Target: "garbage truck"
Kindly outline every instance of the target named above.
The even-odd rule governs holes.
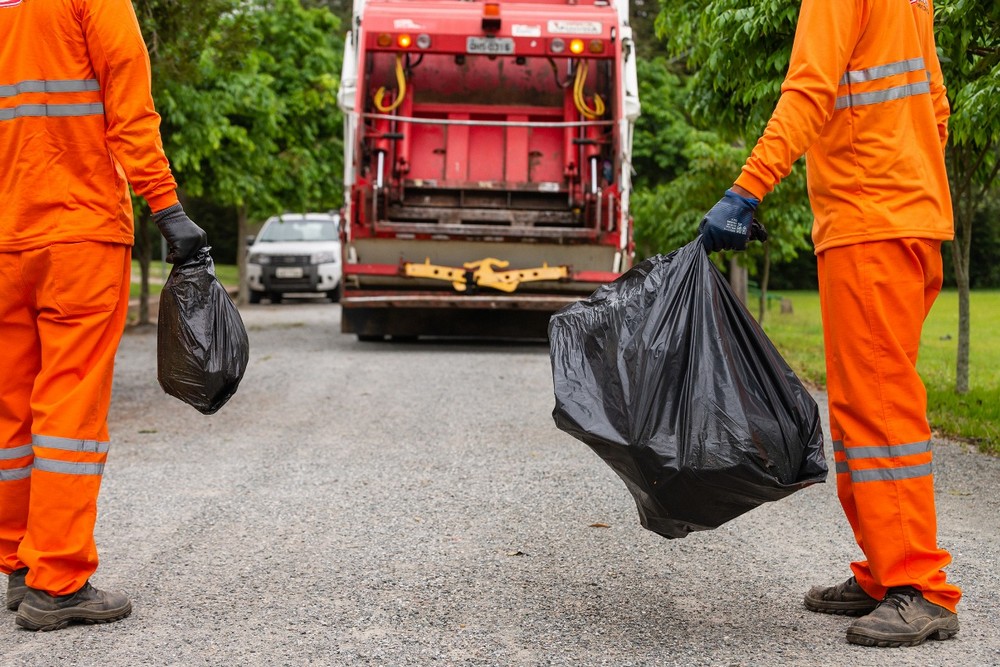
[[[338,102],[344,114],[344,207],[342,213],[342,331],[364,340],[426,336],[545,337],[549,317],[558,309],[589,294],[630,268],[634,254],[629,206],[633,126],[640,113],[635,53],[626,0],[356,0],[346,40]]]

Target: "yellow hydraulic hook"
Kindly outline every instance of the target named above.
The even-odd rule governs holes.
[[[404,264],[404,274],[407,276],[451,281],[455,291],[463,292],[467,290],[470,276],[473,286],[487,287],[510,293],[515,291],[522,282],[563,279],[570,275],[566,266],[551,267],[544,263],[542,267],[507,271],[495,271],[509,266],[509,262],[495,258],[490,258],[464,263],[464,269],[436,265],[432,265],[428,257],[423,264],[410,263]]]

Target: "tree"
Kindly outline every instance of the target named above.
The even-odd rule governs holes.
[[[167,155],[175,164],[178,157],[183,161],[183,148],[170,140],[178,124],[183,124],[211,109],[211,104],[206,101],[200,107],[177,105],[174,100],[186,97],[181,91],[197,78],[196,63],[211,37],[220,18],[235,6],[235,0],[132,0],[150,56],[152,72],[153,98],[162,117],[161,130]],[[148,208],[141,198],[133,197],[136,245],[140,268],[139,324],[149,324],[149,267],[152,254],[152,240],[155,235],[150,233]]]
[[[661,0],[662,10],[657,20],[658,33],[667,41],[669,53],[684,58],[694,72],[691,97],[692,113],[698,119],[710,118],[718,125],[752,142],[763,129],[777,99],[787,66],[800,2],[793,0],[761,0],[747,7],[744,0]],[[995,102],[1000,96],[1000,5],[994,0],[938,0],[936,37],[952,108],[948,156],[957,234],[952,253],[959,293],[959,343],[956,388],[960,393],[968,390],[969,296],[968,266],[973,221],[995,185],[1000,164],[1000,106]],[[768,225],[774,239],[790,233],[782,226]]]
[[[695,229],[703,213],[714,203],[738,175],[752,145],[764,128],[777,101],[787,65],[797,17],[797,6],[783,0],[770,0],[748,7],[736,0],[661,0],[662,11],[657,18],[657,30],[669,53],[691,73],[682,93],[673,95],[674,104],[685,111],[682,122],[689,128],[684,155],[686,168],[675,181],[659,186],[653,200],[658,208],[676,201],[681,209],[670,212],[685,229]],[[738,255],[738,261],[752,266],[763,261],[761,304],[766,303],[767,280],[771,263],[791,261],[806,247],[806,234],[811,225],[811,215],[804,186],[804,167],[799,163],[759,208],[756,215],[769,231],[769,241],[762,247],[752,243],[748,252]],[[638,195],[640,212],[648,200]]]
[[[954,212],[956,237],[952,247],[952,262],[959,299],[959,324],[956,366],[956,393],[969,392],[970,335],[971,323],[970,300],[970,261],[974,220],[989,200],[988,195],[995,186],[1000,168],[1000,86],[1000,7],[995,0],[940,0],[936,7],[937,41],[952,109],[949,126],[950,138],[947,153]]]

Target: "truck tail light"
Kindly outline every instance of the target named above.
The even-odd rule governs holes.
[[[580,55],[584,50],[584,44],[583,40],[579,39],[573,39],[570,43],[570,50],[573,54]]]
[[[605,49],[605,45],[603,40],[596,40],[590,40],[588,47],[589,52],[593,54],[598,54],[603,53]]]
[[[397,43],[399,47],[404,49],[409,48],[412,44],[412,37],[408,34],[400,34],[397,38]]]
[[[392,36],[387,33],[379,33],[376,39],[376,43],[378,47],[385,48],[391,46],[392,42]]]

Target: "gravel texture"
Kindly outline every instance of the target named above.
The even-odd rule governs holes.
[[[949,576],[965,590],[958,638],[905,649],[868,649],[845,643],[846,618],[807,612],[801,598],[811,584],[835,584],[849,575],[847,563],[859,555],[838,505],[833,479],[754,510],[715,530],[669,541],[639,527],[634,504],[621,481],[591,450],[554,427],[549,353],[544,343],[361,343],[339,332],[339,305],[307,300],[243,308],[252,346],[250,366],[238,394],[218,414],[206,417],[162,392],[156,382],[155,330],[131,329],[120,347],[111,422],[113,444],[102,490],[97,536],[102,561],[93,583],[130,594],[135,612],[119,623],[34,633],[17,629],[10,611],[0,638],[0,665],[196,666],[201,665],[605,665],[618,667],[655,665],[1000,666],[1000,461],[958,444],[938,441],[935,448],[940,542],[954,554]]]

